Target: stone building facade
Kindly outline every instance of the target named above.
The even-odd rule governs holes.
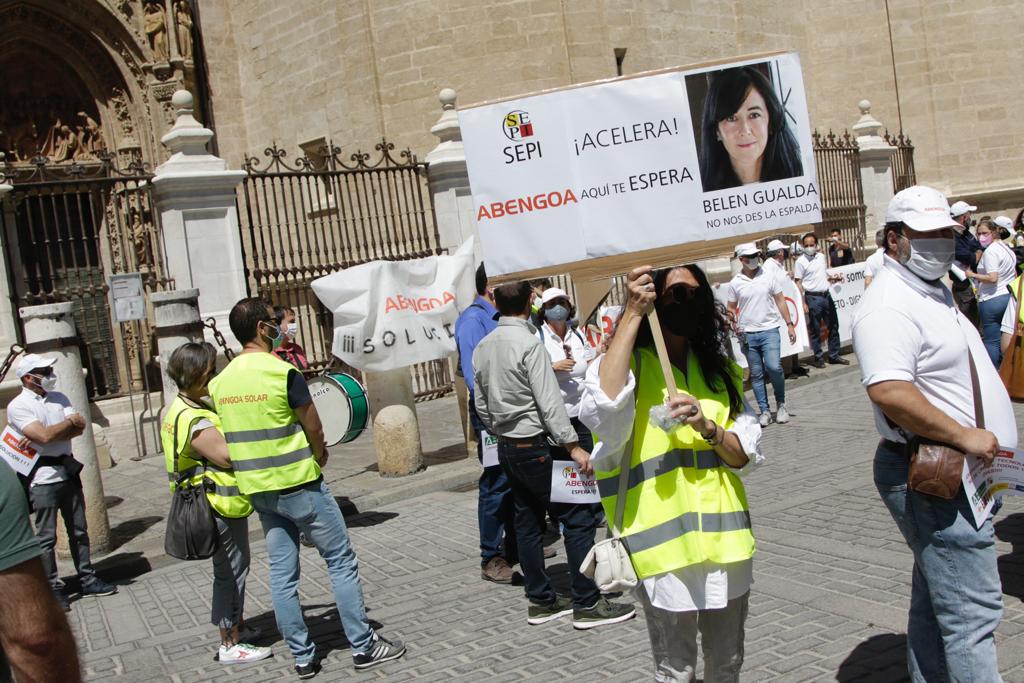
[[[324,137],[347,149],[367,145],[383,136],[422,155],[435,144],[428,131],[437,116],[437,91],[455,87],[463,104],[616,75],[754,52],[785,49],[801,53],[813,123],[820,129],[847,129],[855,119],[857,102],[865,97],[874,104],[873,114],[893,132],[901,128],[914,139],[918,180],[980,203],[984,210],[1005,210],[1024,204],[1024,128],[1016,124],[1014,98],[1024,87],[1024,47],[1017,29],[1024,24],[1024,2],[998,0],[969,3],[952,0],[701,0],[620,2],[616,0],[366,0],[340,3],[333,0],[201,0],[201,22],[210,75],[210,93],[222,156],[234,163],[274,141],[288,149]]]

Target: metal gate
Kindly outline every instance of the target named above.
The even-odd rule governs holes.
[[[914,164],[914,148],[909,137],[904,135],[902,131],[895,135],[885,134],[884,138],[888,144],[896,149],[892,159],[893,194],[916,184],[916,174]]]
[[[112,155],[100,154],[95,162],[52,164],[41,156],[28,165],[0,167],[0,174],[15,186],[0,205],[0,227],[9,274],[12,307],[72,301],[91,399],[107,398],[127,393],[130,384],[135,390],[143,388],[143,373],[148,372],[151,387],[160,387],[160,371],[154,366],[149,324],[123,324],[115,331],[108,304],[108,274],[141,271],[147,291],[158,291],[169,287],[159,220],[151,195],[150,175],[139,161],[122,171],[115,166]],[[24,331],[19,324],[19,341],[24,342]]]
[[[323,369],[337,363],[330,351],[333,338],[333,316],[320,304],[309,285],[313,279],[372,260],[407,260],[441,253],[431,196],[427,187],[426,164],[418,161],[410,150],[401,150],[395,159],[393,144],[383,140],[375,145],[376,158],[359,150],[343,161],[340,148],[330,143],[310,149],[289,164],[286,151],[274,145],[265,149],[262,159],[246,155],[239,209],[241,234],[250,294],[296,310],[299,338],[313,369]],[[442,360],[413,366],[414,389],[418,399],[434,398],[453,391],[449,362]]]
[[[822,135],[815,131],[812,135],[822,211],[822,222],[814,227],[819,238],[827,237],[832,231],[838,229],[844,241],[852,246],[858,261],[866,257],[864,245],[866,207],[864,203],[862,181],[860,171],[860,158],[859,147],[855,139],[846,131],[840,136],[832,132]]]

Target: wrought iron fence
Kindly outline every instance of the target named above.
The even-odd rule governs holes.
[[[896,193],[916,184],[916,174],[914,164],[914,147],[909,137],[904,135],[902,131],[892,136],[887,130],[884,137],[888,144],[896,149],[892,162],[893,191]]]
[[[822,211],[822,223],[815,225],[815,234],[823,241],[834,230],[839,230],[842,240],[853,248],[857,259],[864,259],[865,207],[860,169],[860,151],[856,141],[848,132],[838,135],[831,131],[823,135],[814,130],[813,137],[814,151]]]
[[[315,371],[335,364],[330,350],[333,338],[332,314],[321,305],[309,286],[313,279],[372,260],[406,260],[438,254],[440,244],[425,167],[408,148],[395,153],[395,146],[383,139],[374,146],[376,156],[359,150],[344,159],[339,147],[328,143],[289,162],[287,152],[275,144],[263,150],[263,159],[247,155],[244,161],[245,176],[239,201],[241,238],[250,293],[296,309],[300,340]],[[414,390],[420,400],[452,392],[452,378],[448,361],[434,361],[413,368]]]
[[[148,292],[164,290],[171,284],[167,274],[159,217],[152,198],[151,175],[139,160],[119,169],[112,155],[100,152],[95,160],[55,164],[45,157],[36,157],[26,164],[0,166],[13,188],[0,205],[0,225],[9,272],[12,307],[71,301],[74,313],[91,399],[119,396],[127,391],[129,381],[137,389],[143,388],[143,373],[149,373],[150,386],[159,386],[160,371],[153,365],[153,344],[148,323],[120,325],[113,322],[108,303],[108,276],[116,273],[141,272]],[[23,329],[18,328],[19,340],[24,341]]]

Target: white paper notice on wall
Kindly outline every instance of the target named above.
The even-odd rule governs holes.
[[[543,272],[568,272],[589,275],[614,274],[637,258],[669,258],[674,254],[718,253],[737,240],[821,221],[820,194],[815,169],[811,130],[799,59],[796,53],[771,53],[598,82],[461,108],[459,115],[482,250],[489,275],[525,276]]]
[[[566,461],[552,460],[551,492],[550,502],[571,503],[600,503],[600,497],[596,481],[592,475],[586,475],[581,472],[577,463],[573,461]]]
[[[479,437],[482,449],[482,464],[484,468],[498,465],[498,454],[497,437],[489,434],[486,430],[481,430]]]

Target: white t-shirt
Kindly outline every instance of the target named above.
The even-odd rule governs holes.
[[[1012,334],[1014,333],[1017,313],[1017,305],[1016,300],[1011,294],[1011,298],[1008,303],[1001,322],[1001,333]]]
[[[884,249],[880,247],[877,251],[870,256],[865,261],[865,276],[873,278],[882,270],[884,259]]]
[[[23,434],[27,426],[37,422],[46,427],[61,423],[66,419],[66,414],[73,411],[69,400],[63,393],[52,391],[41,396],[24,387],[20,394],[11,400],[7,408],[7,417],[9,425]],[[38,466],[35,471],[30,486],[56,483],[68,479],[64,466]],[[40,456],[55,457],[72,453],[70,440],[59,440],[44,444],[32,442],[32,446]]]
[[[826,259],[823,253],[817,252],[812,260],[803,254],[797,259],[794,269],[794,280],[801,280],[804,291],[809,292],[821,293],[829,291],[829,283],[827,277],[827,268]]]
[[[983,343],[976,329],[958,310],[947,287],[924,282],[902,265],[887,256],[882,270],[865,293],[852,323],[853,345],[861,368],[863,385],[868,386],[888,380],[908,381],[914,384],[931,404],[964,426],[975,426],[975,420],[968,351],[972,354],[977,370],[986,428],[995,434],[1001,446],[1011,448],[1017,447],[1017,429],[1011,402],[994,366],[989,360]],[[905,439],[889,425],[878,407],[874,407],[876,428],[884,438],[901,442]]]
[[[762,264],[762,268],[774,276],[785,279],[788,276],[783,266],[774,258],[766,258]]]
[[[781,317],[774,295],[783,293],[778,276],[761,267],[750,277],[741,270],[732,278],[726,291],[727,303],[737,303],[739,318],[739,327],[745,332],[755,332],[778,328]]]
[[[977,270],[979,274],[999,273],[996,283],[977,282],[978,301],[982,302],[1008,293],[1006,286],[1016,278],[1016,257],[1010,248],[1001,241],[996,241],[985,249]]]
[[[570,418],[579,417],[580,407],[579,407],[582,389],[582,382],[590,362],[596,355],[596,350],[585,339],[582,332],[567,327],[565,339],[560,338],[547,322],[543,322],[538,328],[537,335],[542,341],[546,351],[553,362],[564,360],[568,357],[565,351],[565,346],[569,347],[572,357],[576,362],[571,371],[555,373],[566,410]]]

